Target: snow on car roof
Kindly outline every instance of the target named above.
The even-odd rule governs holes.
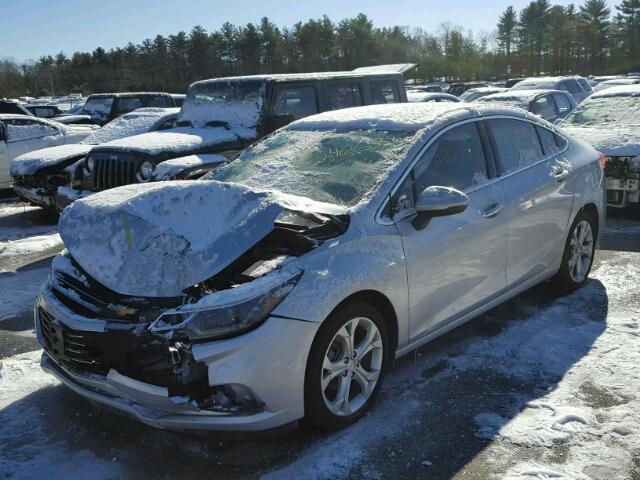
[[[92,94],[87,97],[87,99],[99,98],[116,97],[127,97],[143,95],[170,95],[165,92],[121,92],[119,93],[102,93]]]
[[[537,89],[515,90],[509,90],[489,95],[481,98],[475,101],[482,102],[506,102],[519,103],[523,105],[527,105],[537,97],[543,94],[556,93],[565,94],[565,92],[554,89]]]
[[[621,85],[608,88],[598,92],[593,93],[590,98],[614,97],[615,96],[640,96],[640,84],[634,84],[630,85]]]
[[[201,80],[193,83],[191,86],[216,82],[225,82],[248,81],[254,80],[261,81],[265,81],[269,80],[276,81],[306,80],[317,79],[344,78],[359,78],[365,76],[378,76],[382,75],[397,76],[401,73],[390,71],[376,71],[372,72],[362,71],[334,71],[332,72],[291,73],[285,74],[267,74],[238,76],[224,77]]]
[[[555,88],[559,82],[568,79],[574,79],[581,78],[578,76],[549,76],[547,77],[531,77],[521,81],[511,87],[511,91],[520,90],[529,90],[532,86],[536,88]]]
[[[461,116],[504,113],[507,109],[509,114],[527,117],[526,113],[518,110],[489,105],[469,104],[449,102],[440,103],[436,102],[405,103],[374,105],[329,111],[301,119],[290,124],[289,128],[300,130],[328,129],[343,130],[364,130],[368,129],[415,132],[429,127],[449,116],[457,113]]]

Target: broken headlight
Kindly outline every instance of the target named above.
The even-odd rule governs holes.
[[[203,297],[197,302],[164,313],[153,322],[149,329],[156,332],[166,332],[171,331],[178,335],[184,335],[193,340],[209,339],[234,334],[240,334],[261,324],[292,290],[302,274],[301,270],[291,274],[282,272],[270,274],[247,283]]]

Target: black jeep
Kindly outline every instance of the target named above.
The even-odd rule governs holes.
[[[403,64],[357,69],[351,72],[337,72],[263,75],[223,78],[200,81],[191,85],[177,120],[177,128],[129,137],[93,148],[82,165],[77,167],[71,186],[85,195],[127,184],[170,179],[195,179],[233,158],[245,147],[271,132],[295,120],[324,111],[374,104],[406,102],[407,98],[402,73],[415,65]],[[71,199],[61,198],[59,204],[68,204]]]

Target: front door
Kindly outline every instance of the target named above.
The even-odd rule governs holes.
[[[499,181],[490,178],[484,146],[477,122],[468,122],[454,127],[442,134],[424,153],[392,199],[392,209],[401,212],[403,207],[412,205],[416,196],[428,186],[436,185],[453,187],[466,193],[470,203],[464,212],[449,216],[432,218],[425,228],[416,228],[411,221],[406,220],[395,223],[402,237],[408,278],[410,314],[410,338],[414,340],[482,304],[505,288],[506,282],[505,275],[507,230],[502,213],[504,198]]]

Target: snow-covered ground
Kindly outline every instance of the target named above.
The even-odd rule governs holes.
[[[546,285],[540,285],[396,362],[384,383],[380,399],[369,414],[351,428],[329,435],[303,424],[297,431],[270,438],[233,438],[213,434],[200,437],[155,430],[109,412],[99,411],[40,370],[29,317],[35,293],[48,274],[48,256],[58,247],[54,223],[30,209],[0,205],[0,271],[4,260],[20,266],[0,275],[0,479],[257,478],[388,478],[629,479],[640,478],[640,217],[611,219],[588,286],[568,296],[559,296]],[[2,222],[5,216],[12,215],[12,224]]]

